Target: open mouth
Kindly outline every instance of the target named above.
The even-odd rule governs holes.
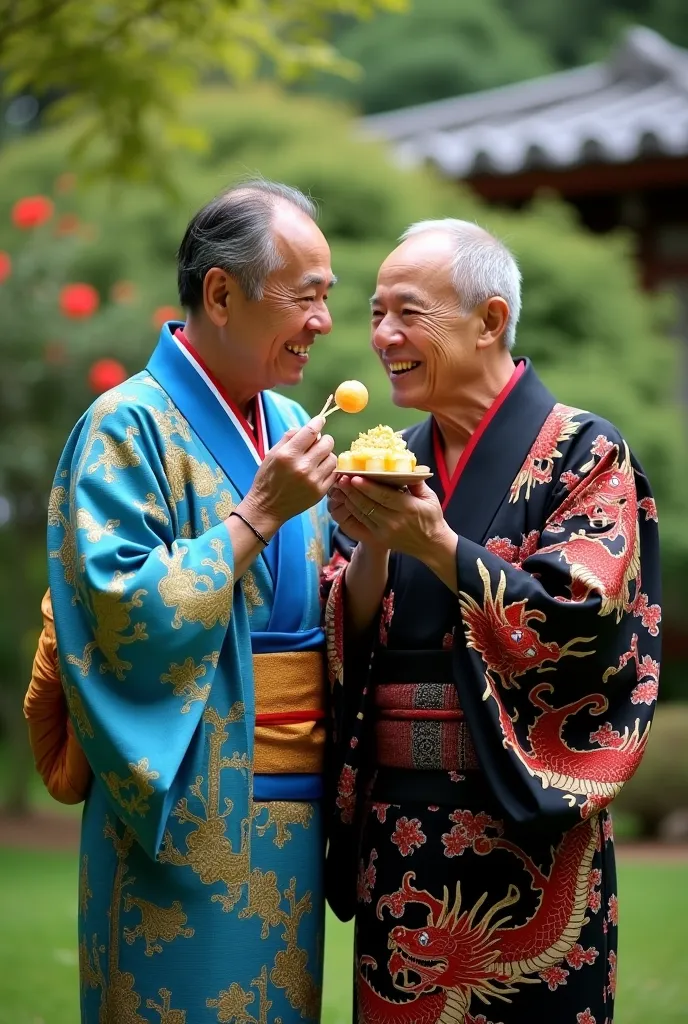
[[[447,969],[447,961],[443,958],[422,958],[414,956],[406,951],[399,951],[390,958],[389,967],[393,976],[395,989],[412,991],[430,983],[436,983],[436,976]]]
[[[388,363],[387,365],[390,376],[394,378],[404,375],[412,371],[421,365],[419,361],[398,361]]]
[[[309,351],[310,345],[301,345],[286,343],[284,347],[289,353],[293,355],[303,363],[307,362],[309,357]]]

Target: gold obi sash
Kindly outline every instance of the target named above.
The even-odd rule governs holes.
[[[325,663],[323,653],[314,651],[292,651],[286,652],[253,655],[256,714],[254,760],[254,772],[258,774],[317,774],[323,772],[326,733],[325,722]]]

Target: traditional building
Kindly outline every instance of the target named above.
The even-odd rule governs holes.
[[[522,206],[540,189],[554,190],[578,209],[582,222],[597,233],[624,226],[634,232],[642,279],[647,287],[668,286],[677,294],[684,318],[683,333],[688,338],[688,50],[677,48],[647,28],[630,28],[620,46],[606,61],[505,87],[367,117],[362,122],[367,133],[391,142],[400,160],[408,164],[431,164],[446,177],[466,182],[486,200],[514,207]]]

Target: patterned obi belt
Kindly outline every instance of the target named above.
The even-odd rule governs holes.
[[[323,651],[290,651],[253,655],[253,665],[256,709],[254,753],[254,795],[262,799],[267,798],[262,790],[276,788],[275,798],[284,791],[284,798],[291,799],[320,795],[313,790],[312,778],[321,776],[323,772],[326,734],[325,721],[325,669]],[[276,782],[277,776],[288,776],[279,786]]]
[[[453,679],[451,651],[382,651],[376,658],[375,674],[376,744],[376,758],[378,766],[403,769],[452,771],[478,768],[478,763]]]

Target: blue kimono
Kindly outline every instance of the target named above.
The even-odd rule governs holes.
[[[202,1024],[206,1022],[273,1024],[319,1019],[323,947],[322,751],[324,746],[323,649],[318,584],[321,562],[329,557],[329,528],[324,504],[287,522],[240,580],[234,579],[232,543],[224,520],[250,487],[261,459],[214,381],[165,325],[147,369],[98,399],[73,430],[58,467],[49,505],[49,568],[62,680],[73,726],[95,775],[83,815],[79,903],[79,938],[82,1024]],[[270,447],[289,429],[307,422],[307,414],[293,402],[270,392],[260,395],[257,406]]]

